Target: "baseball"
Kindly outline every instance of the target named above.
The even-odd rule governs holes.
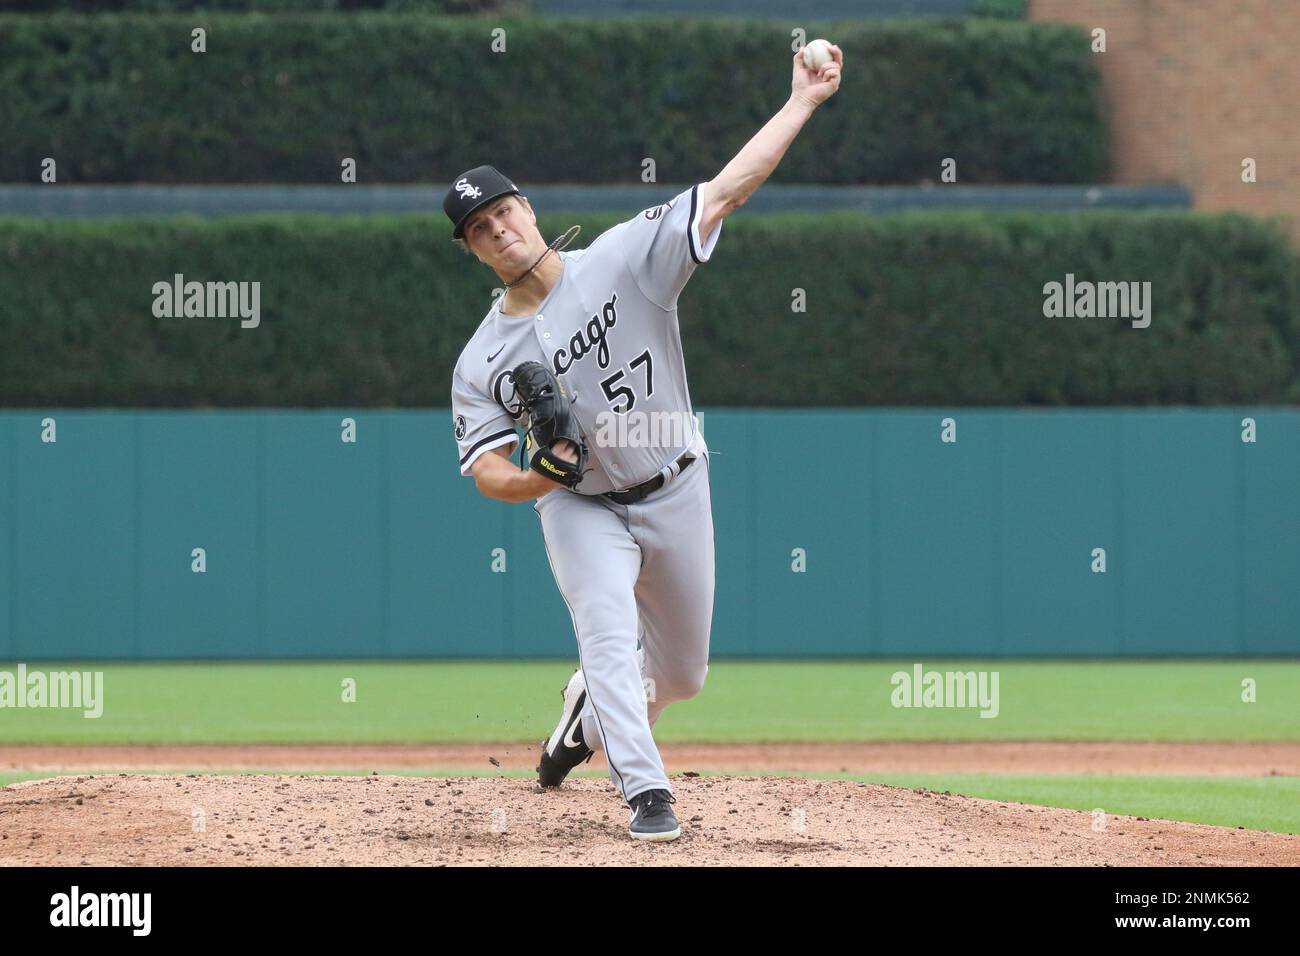
[[[819,71],[824,65],[833,61],[830,44],[827,40],[818,38],[805,45],[803,52],[803,63],[809,70]]]

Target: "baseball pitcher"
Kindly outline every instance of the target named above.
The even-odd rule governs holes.
[[[571,769],[603,749],[612,782],[631,808],[630,836],[661,842],[680,836],[671,786],[651,731],[666,705],[698,694],[707,672],[715,577],[708,448],[692,409],[679,330],[678,300],[689,278],[715,251],[722,223],[768,178],[805,122],[840,87],[841,49],[814,40],[831,58],[819,65],[795,53],[790,98],[718,175],[605,231],[583,250],[564,251],[576,227],[549,245],[538,230],[535,209],[510,179],[486,164],[456,177],[443,202],[456,240],[496,273],[506,288],[461,352],[453,373],[452,410],[461,474],[472,476],[480,494],[507,502],[534,501],[552,571],[570,613],[578,645],[579,667],[564,689],[561,721],[543,745],[538,772],[542,787],[558,787]],[[520,468],[511,459],[518,446]]]

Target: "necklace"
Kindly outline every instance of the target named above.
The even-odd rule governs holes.
[[[562,251],[580,231],[580,225],[574,225],[561,236],[552,242],[548,248],[535,262],[532,267],[515,280],[506,284],[507,289],[512,288],[523,280],[536,269],[543,259],[553,251]]]

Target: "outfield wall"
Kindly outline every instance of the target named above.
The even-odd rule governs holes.
[[[1300,653],[1300,410],[1266,407],[1103,411],[947,410],[705,410],[718,559],[714,655],[1287,655]],[[555,588],[532,508],[484,500],[458,471],[447,410],[337,410],[286,412],[11,411],[0,414],[0,659],[251,657],[575,657],[570,618]],[[340,441],[342,419],[355,418],[357,442]],[[1257,442],[1242,442],[1242,419],[1256,420]],[[956,442],[940,440],[945,417],[955,419]],[[192,571],[194,548],[205,548],[206,572]],[[1105,548],[1106,572],[1093,572],[1094,548]],[[41,440],[45,418],[55,419],[55,443]],[[807,570],[795,572],[796,549],[802,549]]]

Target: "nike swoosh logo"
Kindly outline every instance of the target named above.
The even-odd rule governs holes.
[[[495,353],[489,356],[487,360],[489,362],[493,361],[504,349],[506,345],[502,345],[500,349]]]
[[[562,742],[565,747],[572,749],[576,749],[581,746],[574,736],[575,732],[581,724],[581,718],[576,716]]]

